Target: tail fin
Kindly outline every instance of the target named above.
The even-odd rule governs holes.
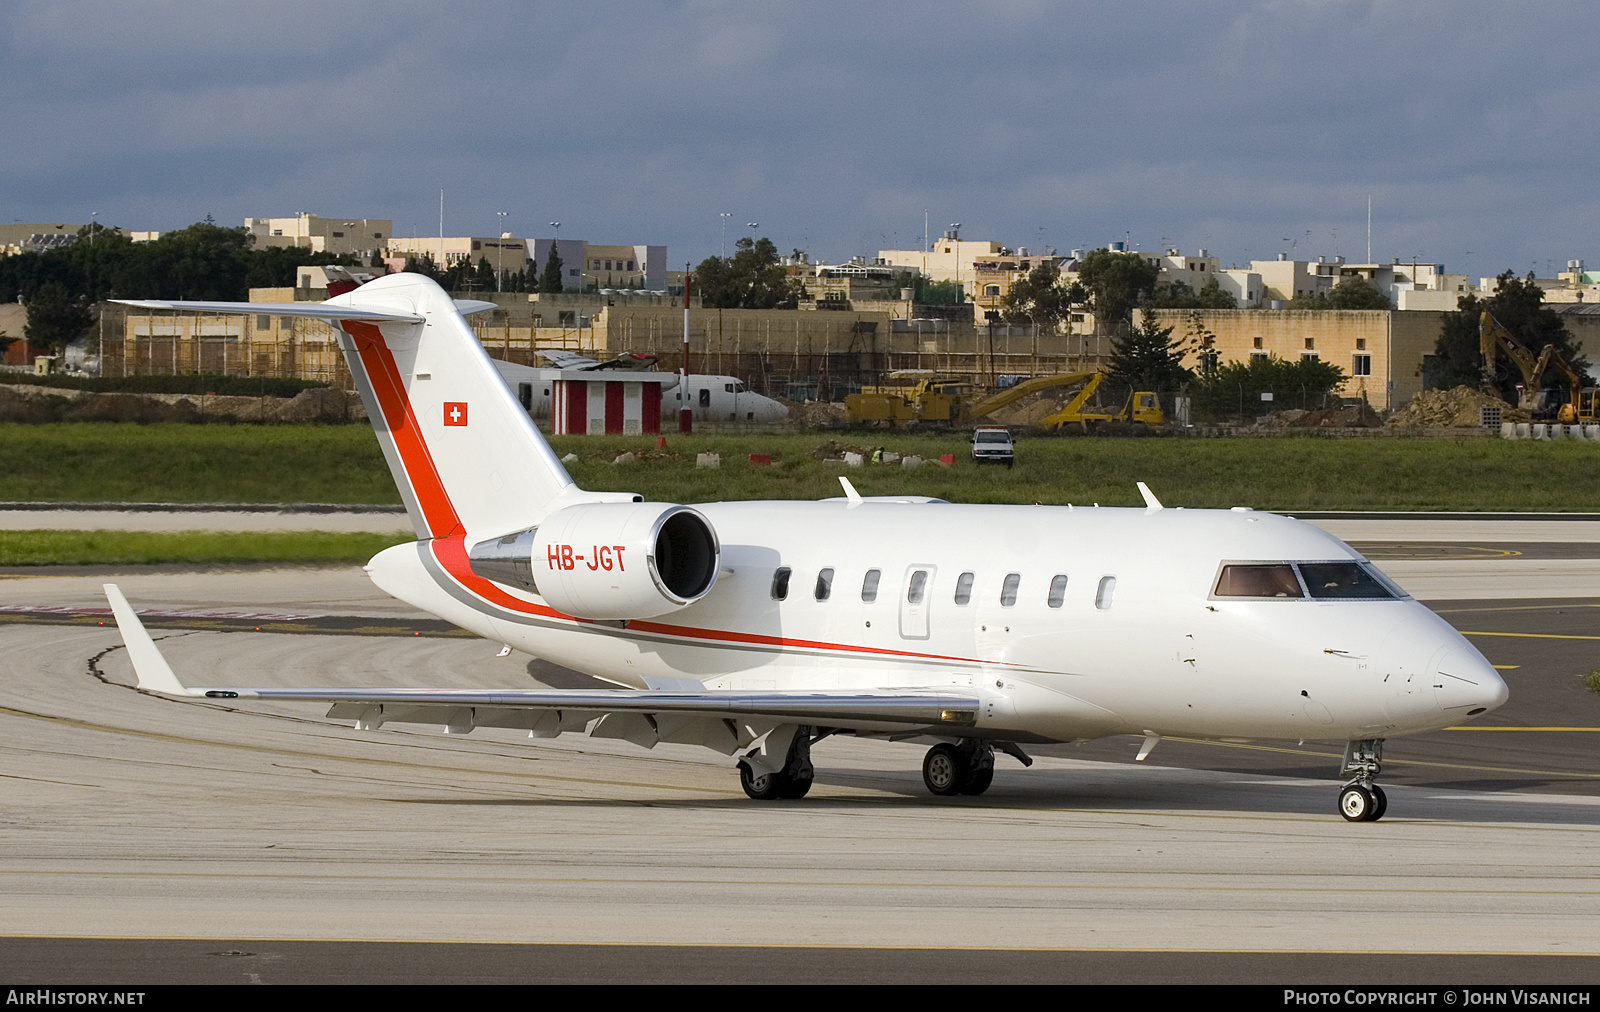
[[[425,275],[403,273],[381,277],[319,304],[136,302],[144,307],[316,317],[337,324],[342,350],[419,539],[464,536],[470,543],[528,528],[553,509],[577,501],[632,500],[632,495],[586,493],[579,490],[504,381],[449,295]]]
[[[507,386],[449,296],[433,280],[415,273],[384,276],[323,304],[328,309],[348,308],[416,314],[423,323],[341,321],[340,343],[391,470],[420,539],[464,534],[474,541],[527,527],[577,487]]]

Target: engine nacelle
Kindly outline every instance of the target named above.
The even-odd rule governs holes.
[[[598,620],[649,618],[673,612],[702,598],[712,589],[720,564],[720,543],[706,517],[686,506],[655,503],[587,503],[566,507],[547,516],[537,528],[474,546],[470,552],[472,569],[485,578],[535,591],[552,607],[574,617]]]

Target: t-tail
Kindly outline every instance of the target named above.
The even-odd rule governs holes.
[[[429,277],[403,272],[381,277],[320,303],[271,304],[261,303],[129,302],[142,307],[321,318],[339,330],[337,338],[419,540],[459,539],[468,545],[533,527],[551,511],[579,502],[634,501],[632,494],[589,493],[579,489],[503,380],[461,313],[491,308],[487,303],[458,304]]]

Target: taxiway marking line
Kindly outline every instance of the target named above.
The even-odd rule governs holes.
[[[1559,639],[1572,640],[1600,640],[1600,635],[1554,634],[1507,632],[1479,631],[1470,631],[1462,630],[1461,634],[1465,636],[1476,636],[1499,637]]]
[[[1455,769],[1482,772],[1513,773],[1582,779],[1600,779],[1600,773],[1536,770],[1403,759],[1385,759],[1387,765],[1403,765],[1445,769]],[[1293,755],[1323,757],[1337,760],[1342,757],[1342,753],[1322,752],[1305,749],[1234,742],[1225,742],[1202,739],[1171,737],[1166,740],[1228,748],[1273,752]],[[1469,730],[1469,726],[1458,726],[1444,730]],[[1512,730],[1528,730],[1525,728],[1508,728]]]
[[[1562,726],[1486,726],[1465,725],[1444,728],[1449,731],[1505,731],[1552,732],[1600,732],[1600,727]]]
[[[248,938],[250,942],[289,942],[499,946],[616,947],[679,949],[772,949],[898,951],[947,951],[1101,953],[1189,954],[1193,953],[1244,954],[1337,955],[1563,957],[1596,958],[1600,952],[1505,950],[1303,949],[1225,948],[1036,946],[962,945],[927,945],[909,944],[884,946],[805,942],[699,942],[679,943],[595,940],[589,941],[484,940],[455,938],[408,938],[268,936]],[[56,934],[0,932],[0,939],[64,939],[118,941],[156,941],[217,942],[217,936],[82,934]]]
[[[550,884],[629,887],[639,885],[832,887],[857,889],[868,883],[861,880],[760,878],[756,879],[677,876],[636,878],[480,875],[446,876],[257,872],[228,867],[210,871],[138,871],[51,869],[0,869],[0,875],[50,876],[68,878],[186,880],[222,878],[230,880],[373,882],[508,883],[536,885]],[[1338,883],[1325,886],[1262,886],[1256,882],[1222,885],[1094,883],[1041,883],[1031,880],[1032,872],[1008,873],[1026,881],[1004,882],[985,881],[955,882],[942,880],[936,885],[962,889],[1050,890],[1079,892],[1120,891],[1227,893],[1352,893],[1487,896],[1600,896],[1600,887],[1547,889],[1488,888],[1352,887]],[[871,882],[875,888],[926,889],[937,884],[930,881],[895,883]],[[864,876],[876,873],[873,869],[863,869]]]

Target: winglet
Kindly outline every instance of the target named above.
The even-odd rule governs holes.
[[[181,684],[116,584],[104,584],[104,589],[136,674],[138,689],[178,696],[200,695]]]
[[[1162,504],[1150,490],[1143,481],[1135,483],[1144,500],[1147,510],[1152,511],[1160,510],[1164,508]]]
[[[863,501],[862,497],[847,477],[840,475],[838,478],[844,490],[848,504],[852,506],[858,505]]]

